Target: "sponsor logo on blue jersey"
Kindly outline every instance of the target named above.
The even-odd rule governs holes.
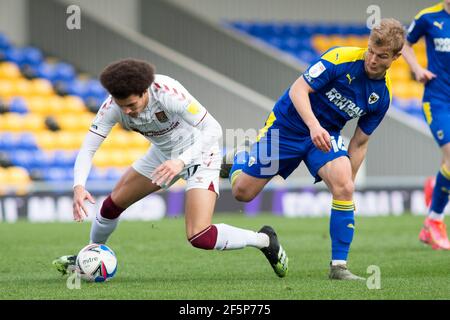
[[[326,91],[326,95],[330,102],[331,102],[341,110],[348,114],[349,117],[354,118],[363,116],[365,114],[364,110],[359,107],[351,100],[343,96],[337,89],[333,88],[327,92]]]

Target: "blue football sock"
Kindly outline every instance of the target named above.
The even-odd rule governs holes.
[[[332,260],[347,260],[348,255],[354,232],[355,225],[354,216],[354,206],[353,201],[333,200],[330,223],[330,233],[332,244]]]
[[[249,153],[246,151],[241,151],[237,153],[236,154],[234,158],[233,165],[231,169],[229,174],[229,178],[231,185],[233,185],[235,180],[239,174],[240,174],[247,163],[249,159]]]
[[[436,177],[436,181],[435,186],[433,190],[432,202],[429,210],[435,213],[442,214],[449,200],[450,188],[450,171],[443,165],[438,173]]]

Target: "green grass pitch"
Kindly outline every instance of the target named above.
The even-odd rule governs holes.
[[[74,253],[87,244],[90,223],[74,223],[32,224],[25,222],[10,224],[0,223],[0,299],[236,299],[416,299],[450,299],[450,251],[434,251],[419,242],[417,236],[424,218],[407,215],[398,217],[357,217],[355,236],[350,254],[349,267],[356,274],[367,277],[367,267],[374,264],[381,269],[381,289],[369,290],[365,282],[353,282],[331,281],[327,278],[330,253],[330,242],[328,232],[328,218],[302,218],[294,219],[263,215],[251,218],[236,214],[231,215],[215,214],[214,223],[224,222],[235,226],[257,230],[264,224],[273,225],[290,258],[289,275],[283,279],[278,278],[273,272],[262,253],[254,248],[222,252],[198,250],[190,246],[185,237],[183,218],[172,218],[149,222],[121,222],[108,243],[118,256],[119,265],[116,277],[109,282],[99,284],[82,282],[80,289],[69,290],[66,285],[66,278],[59,275],[50,263],[59,255]]]

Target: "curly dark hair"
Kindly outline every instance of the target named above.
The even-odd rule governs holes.
[[[154,80],[155,69],[154,66],[144,61],[135,59],[124,59],[115,62],[107,66],[101,73],[100,78],[101,83],[104,87],[114,98],[121,99],[125,99],[132,95],[137,95],[141,96],[148,88]]]

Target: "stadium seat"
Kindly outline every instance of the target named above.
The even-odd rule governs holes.
[[[6,99],[12,98],[14,95],[14,80],[4,80],[0,81],[0,97]]]
[[[23,133],[18,137],[17,146],[18,148],[30,151],[34,151],[38,150],[38,149],[35,136],[31,133],[25,133],[27,132]]]
[[[11,99],[9,103],[9,108],[10,112],[12,112],[21,114],[25,114],[29,111],[28,110],[25,99],[24,99],[21,97],[15,97]]]
[[[3,122],[1,126],[1,127],[4,131],[19,132],[23,131],[24,129],[24,123],[23,118],[25,117],[21,115],[16,113],[7,113],[2,116]]]
[[[10,62],[1,62],[0,65],[0,79],[7,80],[12,80],[17,79],[22,77],[19,67],[15,64]]]
[[[12,167],[6,169],[6,187],[12,189],[15,193],[19,195],[26,194],[29,189],[31,180],[28,173],[26,169],[21,167]]]
[[[52,86],[51,82],[45,79],[32,79],[30,85],[31,83],[30,90],[30,95],[47,97],[53,95],[54,95],[53,87]]]
[[[264,41],[270,45],[277,48],[298,59],[305,64],[309,64],[316,60],[322,53],[334,46],[345,46],[366,47],[368,42],[368,36],[370,31],[364,24],[318,23],[297,23],[236,21],[229,24],[232,27]],[[400,99],[413,99],[420,100],[422,96],[423,88],[419,88],[420,84],[412,82],[411,72],[409,67],[402,57],[392,64],[390,73],[394,88],[393,92],[396,97]],[[413,47],[420,65],[426,67],[426,56],[425,43],[422,39]],[[413,109],[401,109],[405,112],[411,112],[412,115],[416,116],[417,112]],[[392,106],[396,107],[395,102]]]

